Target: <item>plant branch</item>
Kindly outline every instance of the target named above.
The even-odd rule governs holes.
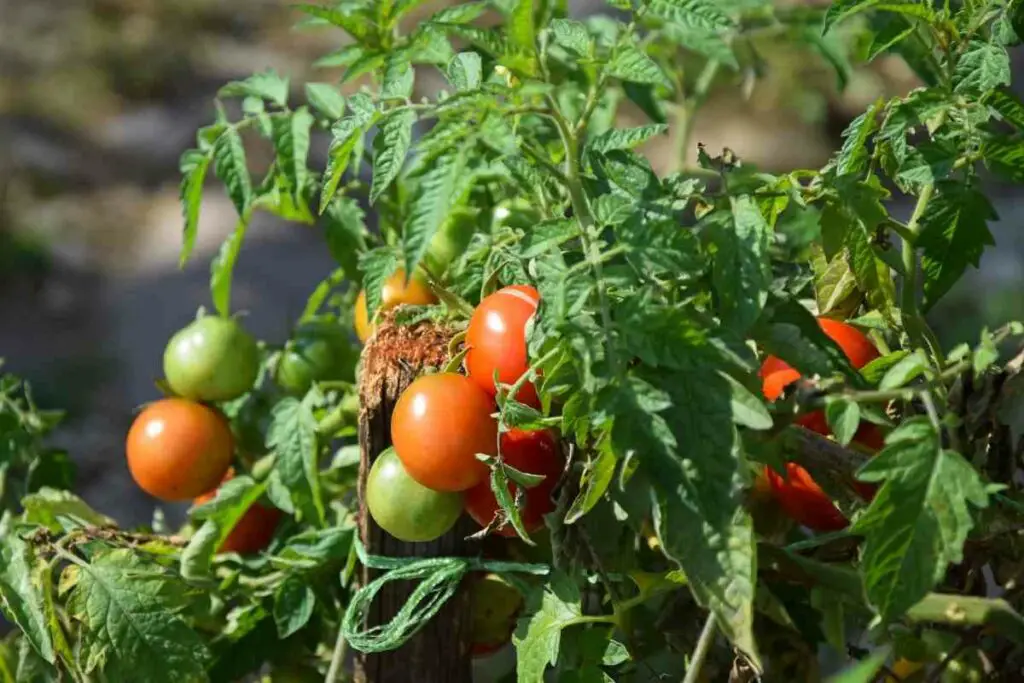
[[[705,65],[698,78],[693,91],[678,108],[676,117],[677,137],[677,151],[676,156],[678,169],[684,169],[693,132],[693,126],[696,112],[706,99],[711,86],[722,64],[716,60],[710,60]]]
[[[339,622],[338,632],[329,668],[323,683],[336,683],[339,679],[346,652],[346,642],[344,636],[344,632]]]
[[[682,683],[697,683],[700,677],[700,673],[706,658],[713,644],[716,631],[715,617],[713,613],[709,613],[702,630],[694,650],[691,656],[688,668]]]

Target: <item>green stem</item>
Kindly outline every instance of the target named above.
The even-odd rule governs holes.
[[[691,656],[690,663],[682,683],[697,683],[704,662],[713,644],[716,631],[715,617],[713,613],[709,613],[697,643]]]
[[[617,617],[614,615],[600,615],[596,616],[581,616],[570,619],[565,622],[566,627],[574,625],[597,623],[602,623],[606,624],[617,625]]]
[[[339,680],[346,650],[346,642],[344,636],[344,632],[339,622],[339,629],[329,668],[323,683],[335,683]]]
[[[919,196],[912,216],[906,227],[902,252],[902,262],[904,269],[904,278],[901,296],[901,306],[904,326],[914,345],[929,350],[938,368],[942,368],[943,358],[933,334],[929,334],[925,323],[918,307],[917,296],[918,264],[914,243],[920,232],[920,222],[935,191],[935,184],[927,184]]]
[[[560,113],[555,102],[549,97],[549,104],[557,115],[556,121],[566,153],[565,166],[566,183],[574,213],[581,226],[581,244],[585,258],[594,272],[603,328],[606,335],[606,351],[612,366],[619,375],[622,371],[613,345],[611,315],[603,272],[600,249],[596,247],[592,239],[597,227],[583,188],[579,159],[580,154],[579,141],[567,120]]]

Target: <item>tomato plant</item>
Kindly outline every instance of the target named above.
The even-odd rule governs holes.
[[[391,438],[396,452],[410,476],[423,485],[437,491],[463,491],[480,482],[487,474],[487,467],[476,458],[477,454],[493,455],[497,447],[497,424],[492,415],[493,405],[486,393],[465,376],[451,373],[421,376],[403,393],[393,411],[391,425]]]
[[[522,492],[525,499],[520,511],[522,523],[527,532],[534,532],[544,526],[543,516],[555,510],[553,494],[562,473],[564,462],[555,439],[550,432],[513,429],[500,436],[500,449],[503,461],[507,465],[526,474],[542,476],[543,480]],[[466,511],[481,526],[486,527],[492,523],[501,508],[491,488],[491,482],[486,480],[467,490],[465,498]],[[509,537],[516,537],[516,532],[510,525],[498,527],[497,533]],[[508,483],[509,492],[513,491],[513,483]]]
[[[255,501],[234,524],[227,536],[218,547],[218,552],[232,552],[245,555],[257,553],[265,549],[271,542],[281,517],[281,512],[276,508]],[[194,505],[201,505],[215,499],[217,493],[215,489],[193,499]],[[223,481],[227,481],[234,477],[234,472],[229,470]]]
[[[387,449],[374,462],[368,476],[365,495],[368,510],[379,526],[396,538],[409,542],[434,540],[450,530],[461,514],[463,502],[461,494],[437,491],[421,484],[411,477],[393,449]]]
[[[447,3],[350,1],[296,6],[302,28],[338,38],[338,49],[316,60],[322,80],[301,84],[271,70],[228,83],[217,93],[213,117],[182,156],[183,263],[193,258],[204,191],[216,176],[239,219],[210,265],[211,314],[168,344],[167,383],[179,397],[151,404],[129,431],[128,466],[142,489],[175,501],[212,490],[233,460],[236,473],[178,527],[159,514],[150,527],[124,529],[70,492],[70,457],[47,445],[57,417],[38,409],[21,381],[0,376],[0,606],[15,630],[0,643],[0,679],[22,681],[240,681],[295,663],[332,683],[344,680],[351,651],[385,666],[428,641],[431,660],[468,673],[472,648],[501,646],[517,611],[514,665],[493,673],[496,680],[841,681],[874,683],[904,671],[925,681],[1018,677],[1024,661],[1022,436],[1021,322],[979,329],[968,344],[946,345],[931,327],[945,297],[971,268],[984,267],[996,214],[988,180],[1023,182],[1024,104],[1011,85],[1010,53],[1024,34],[1024,3],[1006,0],[781,2],[766,0],[608,0],[611,12],[579,17],[561,0],[493,0]],[[761,76],[793,75],[783,118],[812,118],[832,89],[877,82],[867,71],[895,64],[917,79],[905,92],[872,92],[821,168],[762,168],[704,134],[705,102],[769,111]],[[291,340],[252,340],[232,317],[231,284],[252,219],[261,212],[320,231],[335,265],[310,294]],[[280,511],[272,542],[253,556],[217,551],[260,504]],[[495,574],[524,599],[484,598],[472,634],[459,586]],[[359,393],[348,357],[306,323],[319,320],[376,340],[362,349]],[[466,507],[483,527],[467,539],[448,529]],[[774,523],[773,489],[798,525]],[[420,558],[427,548],[460,548],[458,557]],[[400,539],[437,538],[431,545],[402,545]],[[395,450],[365,467],[390,440]],[[395,602],[400,579],[409,602]]]
[[[514,384],[529,369],[526,341],[526,324],[536,311],[539,301],[539,295],[536,289],[527,285],[513,285],[500,290],[482,300],[470,319],[466,339],[467,354],[465,363],[469,376],[478,384],[492,395],[496,395],[495,376],[501,384]],[[514,397],[520,402],[528,405],[539,406],[537,394],[532,382],[525,382]]]
[[[165,399],[147,405],[133,422],[127,436],[126,449],[128,467],[137,484],[148,493],[160,499],[172,501],[187,500],[208,492],[218,484],[229,468],[233,452],[233,438],[227,421],[212,409],[201,404],[181,399]]]
[[[251,389],[256,379],[260,362],[257,343],[234,318],[224,318],[219,316],[203,315],[174,335],[167,344],[163,359],[164,372],[169,386],[180,396],[194,400],[221,401],[237,398]]]

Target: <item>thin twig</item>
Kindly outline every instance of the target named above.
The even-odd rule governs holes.
[[[715,617],[713,613],[709,613],[695,648],[691,656],[688,668],[682,683],[697,683],[705,660],[714,642],[716,631]]]
[[[338,632],[329,669],[323,683],[336,683],[339,679],[346,652],[346,642],[344,636],[344,632],[339,622]]]

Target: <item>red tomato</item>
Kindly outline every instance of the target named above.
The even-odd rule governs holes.
[[[497,448],[497,423],[492,414],[494,406],[490,397],[468,377],[453,373],[442,373],[419,377],[403,392],[394,409],[391,424],[392,443],[399,458],[410,476],[424,486],[439,491],[461,491],[472,487],[485,478],[489,471],[486,465],[476,458],[476,454],[495,455]]]
[[[782,508],[798,523],[818,531],[834,531],[844,528],[849,523],[805,469],[794,463],[787,463],[787,475],[785,479],[769,467],[765,468],[766,477]],[[879,356],[878,351],[862,332],[845,323],[827,318],[818,318],[819,324],[827,335],[840,346],[855,368],[860,369]],[[777,357],[770,356],[765,359],[760,371],[765,398],[773,401],[781,395],[785,388],[800,378],[799,372]],[[875,425],[865,422],[859,427],[853,442],[875,452],[884,445],[883,436]],[[824,411],[816,411],[798,417],[796,423],[823,435],[829,435],[830,431]],[[855,489],[865,498],[873,496],[876,486],[855,482]]]
[[[493,376],[497,370],[499,383],[512,385],[529,369],[525,333],[526,324],[536,311],[539,301],[539,293],[533,287],[526,285],[514,285],[502,289],[483,299],[472,315],[467,331],[466,344],[468,350],[465,363],[469,376],[492,396],[497,394]],[[533,383],[525,383],[515,397],[519,402],[536,407],[541,406]]]
[[[127,463],[131,474],[136,483],[149,494],[166,501],[188,500],[218,485],[230,465],[234,448],[232,434],[228,423],[221,415],[205,405],[183,399],[173,398],[160,400],[150,404],[136,417],[127,435],[126,446]]]
[[[234,526],[227,537],[218,549],[219,553],[235,552],[243,555],[257,553],[263,550],[270,544],[282,514],[277,508],[265,506],[257,502],[252,504]],[[193,504],[200,505],[213,499],[216,494],[216,489],[196,498]],[[234,476],[234,471],[229,471],[222,481],[227,481]]]
[[[543,516],[556,509],[551,495],[562,473],[564,461],[554,436],[548,431],[526,431],[514,429],[501,435],[501,451],[505,462],[510,466],[525,473],[542,475],[546,478],[536,486],[525,490],[525,504],[521,511],[521,517],[527,532],[534,532],[544,526]],[[499,505],[491,489],[489,477],[465,493],[465,510],[482,528],[491,523],[499,509]],[[511,525],[507,524],[496,532],[507,537],[515,537],[516,533]],[[509,490],[514,492],[513,485],[510,481]]]

